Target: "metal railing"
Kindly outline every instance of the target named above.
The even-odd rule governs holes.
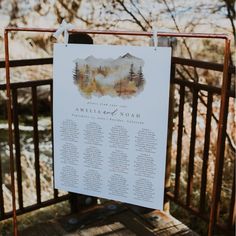
[[[177,119],[176,128],[177,137],[176,146],[176,156],[169,156],[170,160],[166,169],[172,169],[170,174],[174,176],[170,187],[166,189],[165,196],[179,206],[184,208],[191,214],[195,215],[208,223],[213,220],[216,222],[216,226],[229,232],[233,232],[234,219],[235,198],[235,173],[232,173],[232,186],[230,190],[230,201],[227,209],[228,219],[223,223],[219,221],[219,213],[214,220],[210,215],[210,206],[206,209],[207,203],[207,176],[209,160],[210,141],[213,130],[211,129],[213,119],[217,120],[213,106],[215,99],[219,99],[221,92],[221,88],[204,84],[194,81],[185,80],[176,69],[177,66],[205,69],[211,71],[223,72],[223,65],[219,64],[172,57],[172,70],[171,83],[178,95],[178,101],[175,101],[174,109],[177,110],[177,115],[173,117]],[[12,107],[13,113],[14,139],[14,157],[16,168],[18,205],[17,214],[21,214],[28,212],[69,199],[69,194],[59,196],[57,190],[53,189],[53,196],[45,201],[42,200],[41,196],[40,165],[39,135],[38,126],[38,118],[40,114],[38,111],[38,100],[37,89],[42,86],[49,86],[49,92],[51,106],[52,108],[52,88],[53,84],[52,79],[44,80],[21,82],[11,84]],[[18,92],[22,88],[30,88],[31,92],[31,110],[33,134],[34,158],[35,184],[35,194],[36,202],[28,206],[24,206],[24,192],[22,189],[22,177],[21,154],[19,119]],[[195,152],[195,147],[197,138],[196,129],[197,125],[198,107],[200,103],[204,105],[206,109],[205,114],[204,138],[203,142],[202,162],[199,195],[199,200],[196,207],[192,205],[193,191],[194,170],[196,157]],[[189,139],[189,156],[188,154],[186,177],[187,181],[184,191],[180,191],[182,185],[181,176],[182,172],[183,150],[184,123],[185,119],[185,105],[191,96],[191,117],[187,117],[191,121],[190,129],[191,131]],[[36,59],[13,61],[10,62],[10,67],[52,64],[52,58],[46,58],[44,59]],[[12,211],[5,212],[4,207],[4,201],[2,185],[3,183],[2,175],[1,158],[0,160],[0,220],[6,219],[12,216]],[[218,172],[213,175],[223,175],[224,165],[223,161]],[[235,98],[234,90],[230,90],[227,99]],[[235,75],[235,67],[230,67],[229,72],[230,76]],[[0,90],[6,90],[6,85],[0,85]],[[0,68],[4,68],[4,62],[0,62]],[[52,122],[52,109],[48,111],[51,115]],[[226,149],[225,142],[221,144]],[[228,158],[223,154],[222,159]],[[223,135],[227,136],[226,129]],[[223,189],[220,183],[219,190]],[[217,202],[221,199],[215,199]]]
[[[12,106],[13,114],[14,140],[14,157],[16,173],[16,178],[18,205],[17,214],[22,214],[28,212],[47,206],[69,199],[69,195],[66,194],[59,196],[58,191],[51,186],[51,192],[53,192],[53,196],[44,201],[42,198],[42,194],[40,176],[42,173],[40,166],[40,156],[41,154],[39,148],[40,141],[39,140],[38,117],[42,115],[38,110],[38,98],[37,89],[43,86],[49,86],[49,96],[53,95],[52,94],[52,79],[43,80],[22,82],[12,83],[11,86]],[[21,152],[22,144],[20,143],[21,137],[20,123],[19,120],[26,115],[31,116],[31,121],[32,131],[30,135],[32,135],[32,139],[33,147],[32,151],[34,152],[34,171],[35,192],[32,193],[32,198],[36,199],[34,204],[24,203],[24,198],[25,194],[23,190],[22,183],[23,179],[22,172],[23,172],[21,160],[22,153]],[[19,96],[18,91],[22,89],[30,89],[31,97],[31,101],[28,105],[27,114],[24,114],[24,111],[20,112]],[[5,212],[4,206],[3,181],[2,177],[3,173],[0,161],[0,220],[3,220],[12,217],[12,211]],[[6,89],[6,84],[0,85],[0,90],[5,91]],[[22,66],[22,60],[18,65],[18,60],[15,66]],[[52,110],[49,108],[49,113],[52,114]],[[34,60],[38,63],[42,62],[39,60]],[[51,142],[52,140],[52,133],[51,135]],[[1,152],[0,154],[0,159],[1,161]],[[27,65],[27,61],[26,63],[23,65]],[[53,171],[51,168],[52,173],[53,175]]]
[[[227,175],[231,176],[230,182],[232,182],[231,188],[228,194],[230,195],[230,200],[227,209],[228,218],[224,222],[220,222],[220,207],[215,219],[212,219],[210,215],[211,203],[209,199],[207,201],[207,181],[209,181],[208,173],[210,154],[210,141],[213,132],[217,132],[212,127],[213,121],[218,123],[217,115],[218,112],[214,111],[213,106],[214,102],[220,101],[221,89],[220,87],[212,86],[194,81],[187,81],[179,74],[171,77],[172,84],[175,84],[178,88],[179,95],[178,108],[177,141],[177,147],[176,156],[169,157],[173,159],[172,167],[175,165],[173,186],[172,191],[166,191],[166,197],[185,209],[190,213],[200,218],[208,223],[213,220],[216,222],[216,226],[221,229],[232,233],[234,229],[235,219],[234,207],[235,205],[235,176],[234,167],[232,168],[232,173],[224,173],[224,161],[228,158],[224,151],[221,155],[221,159],[222,161],[217,172],[214,172],[214,175],[221,175],[221,180],[218,187],[221,192],[222,190],[222,176]],[[202,160],[199,188],[199,196],[195,204],[192,204],[194,196],[193,191],[194,173],[196,157],[195,149],[196,143],[198,138],[196,132],[198,113],[198,107],[200,103],[205,107],[204,132],[204,140],[201,140],[203,144],[201,156]],[[184,117],[186,93],[187,89],[191,96],[191,118],[188,116],[189,122],[191,119],[190,129],[191,131],[189,139],[189,153],[186,173],[187,175],[187,183],[184,191],[182,191],[180,196],[181,179],[182,167],[182,150],[185,144],[183,143],[184,121],[187,117]],[[175,65],[189,66],[195,68],[203,69],[220,72],[223,72],[223,65],[207,62],[190,60],[179,58],[173,58],[172,63]],[[225,140],[229,141],[230,137],[227,133],[227,124],[226,124],[221,145],[226,149]],[[230,100],[235,98],[235,91],[229,88],[228,95],[226,99]],[[229,70],[229,77],[235,76],[235,68],[232,66]],[[215,200],[220,202],[220,197],[213,195],[211,201]],[[231,144],[231,148],[228,144],[227,148],[230,148],[235,156],[235,147]],[[228,107],[224,115],[228,116]],[[233,159],[232,164],[234,166],[234,161]],[[213,176],[212,178],[212,186],[213,184]]]

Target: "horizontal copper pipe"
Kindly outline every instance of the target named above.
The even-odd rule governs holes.
[[[112,30],[108,31],[104,30],[92,30],[78,29],[74,29],[69,31],[71,33],[76,33],[74,32],[82,33],[93,34],[114,35],[144,36],[149,36],[149,37],[153,35],[153,32],[135,31],[124,31]],[[189,33],[169,32],[157,32],[157,35],[163,37],[176,37],[197,38],[205,38],[226,39],[230,39],[230,36],[226,34],[216,34],[196,33]],[[9,27],[5,28],[5,31],[15,31],[36,32],[44,32],[52,33],[56,31],[58,29],[52,28],[38,28],[12,27]]]

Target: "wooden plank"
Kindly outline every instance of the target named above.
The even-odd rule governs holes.
[[[96,235],[102,235],[123,236],[132,236],[136,235],[126,228],[125,227],[125,226],[118,222],[107,224],[106,222],[102,222],[105,224],[101,224],[101,222],[99,225],[86,227],[82,229],[80,229],[73,233],[73,235],[89,236]]]
[[[152,230],[147,227],[136,217],[132,217],[128,216],[124,213],[124,214],[119,216],[118,218],[129,230],[130,228],[130,231],[135,233],[135,235],[140,236],[144,236],[142,235],[149,236],[153,236],[155,235]]]
[[[112,230],[112,235],[119,236],[135,236],[135,234],[128,229],[122,224],[120,222],[116,222],[112,224],[108,224],[108,228],[109,226]]]
[[[152,236],[156,235],[160,236],[175,235],[183,235],[188,236],[193,235],[197,235],[182,223],[170,215],[164,212],[156,210],[144,215],[134,212],[122,204],[115,204],[114,202],[106,205],[99,205],[90,209],[77,214],[67,216],[59,219],[55,219],[46,223],[39,224],[20,232],[19,236],[60,236],[64,235],[83,236],[93,236],[97,235],[104,236],[110,235],[115,236],[135,236],[133,235],[142,236]],[[74,218],[74,224],[69,223]]]
[[[176,219],[170,215],[164,212],[157,210],[146,215],[144,216],[151,221],[155,228],[154,233],[155,231],[155,235],[161,236],[172,235],[187,235],[185,236],[192,235],[198,235],[192,231],[185,225],[181,222]]]
[[[19,236],[53,236],[57,236],[66,235],[66,231],[63,230],[60,225],[53,221],[50,222],[44,223],[42,223],[38,224],[27,229],[19,233]]]
[[[111,233],[113,231],[110,228],[105,225],[101,226],[95,226],[80,230],[79,230],[75,232],[82,236],[100,235],[107,234]]]

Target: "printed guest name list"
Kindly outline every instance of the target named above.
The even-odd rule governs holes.
[[[54,138],[54,165],[55,187],[63,190],[120,201],[151,208],[162,209],[164,193],[165,165],[166,153],[170,64],[171,53],[170,48],[159,48],[155,50],[151,47],[110,46],[92,45],[70,45],[56,44],[54,48],[54,73],[53,110]]]

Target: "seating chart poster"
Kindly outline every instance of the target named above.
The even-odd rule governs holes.
[[[170,77],[171,49],[166,47],[156,47],[117,46],[66,44],[55,44],[54,48],[53,71],[53,84],[54,166],[55,188],[77,193],[120,201],[150,208],[163,209],[166,152],[167,142],[168,107]]]

